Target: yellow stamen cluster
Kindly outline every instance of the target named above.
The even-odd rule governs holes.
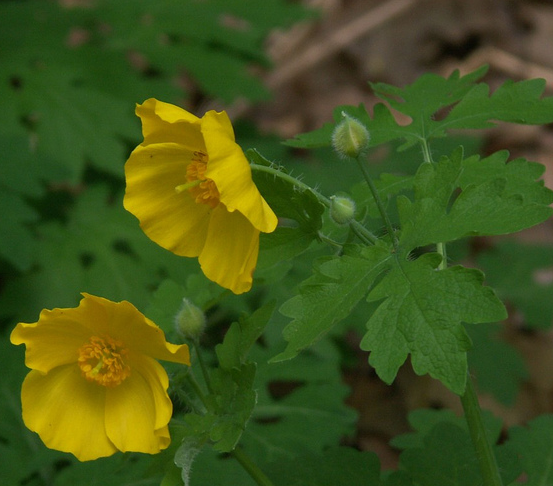
[[[198,151],[194,153],[194,157],[191,162],[187,167],[186,177],[188,182],[187,186],[192,183],[188,190],[194,198],[197,203],[206,204],[212,207],[218,206],[220,199],[219,192],[214,181],[205,177],[205,173],[207,166],[207,155]],[[199,181],[195,184],[192,184],[197,181]]]
[[[104,337],[92,336],[89,341],[82,346],[79,351],[78,363],[84,377],[89,381],[95,382],[103,386],[110,387],[115,387],[122,383],[130,374],[130,366],[125,362],[129,352],[124,346],[122,342],[115,340],[107,336]]]

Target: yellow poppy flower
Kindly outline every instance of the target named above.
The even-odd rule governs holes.
[[[188,346],[166,343],[163,331],[127,301],[117,303],[84,293],[78,308],[43,310],[36,323],[19,323],[12,332],[10,337],[12,344],[26,344],[26,365],[31,368],[22,385],[22,413],[25,424],[30,430],[37,432],[47,447],[74,454],[79,460],[84,461],[111,455],[118,451],[131,451],[155,454],[168,447],[170,440],[168,425],[172,415],[172,403],[167,393],[168,377],[164,369],[156,360],[160,359],[190,365]]]
[[[197,257],[206,277],[237,294],[250,290],[258,256],[260,232],[272,232],[276,228],[277,218],[259,192],[252,179],[250,166],[242,150],[235,142],[233,129],[226,112],[209,111],[201,119],[176,106],[153,99],[149,99],[136,107],[136,114],[141,118],[144,140],[131,154],[125,166],[126,188],[124,207],[139,219],[141,227],[147,236],[159,245],[180,256]]]

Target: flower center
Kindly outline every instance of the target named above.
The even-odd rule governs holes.
[[[130,374],[130,367],[126,362],[126,358],[128,354],[128,349],[124,347],[123,343],[107,336],[103,337],[94,336],[79,349],[78,363],[83,375],[88,381],[92,381],[107,387],[114,387],[122,383]]]
[[[186,177],[187,183],[180,185],[175,188],[177,192],[182,192],[187,189],[197,203],[206,204],[212,207],[218,206],[220,200],[219,196],[219,192],[214,181],[205,177],[205,172],[207,167],[208,159],[207,155],[199,151],[195,151],[192,160],[187,167]]]

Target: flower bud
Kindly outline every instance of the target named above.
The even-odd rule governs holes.
[[[347,197],[341,196],[331,196],[330,216],[334,222],[340,225],[344,225],[349,223],[354,218],[356,206],[354,201]]]
[[[361,122],[342,111],[343,120],[335,126],[332,136],[332,145],[335,151],[342,157],[357,158],[367,150],[370,138],[369,132]]]
[[[175,316],[175,327],[178,334],[183,338],[193,340],[198,339],[204,331],[206,324],[206,319],[203,311],[187,299],[184,297],[182,306],[179,312]]]

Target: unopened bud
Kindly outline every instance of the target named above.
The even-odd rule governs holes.
[[[340,225],[344,225],[349,223],[354,218],[356,206],[354,201],[347,197],[341,196],[331,196],[330,216],[334,222]]]
[[[179,312],[175,316],[175,327],[178,334],[183,338],[192,340],[197,339],[200,337],[204,330],[206,325],[206,319],[202,310],[185,298],[184,297],[182,306]]]
[[[342,157],[357,158],[367,150],[369,143],[370,135],[367,129],[361,122],[342,111],[343,120],[335,127],[332,136],[332,145],[335,151]]]

